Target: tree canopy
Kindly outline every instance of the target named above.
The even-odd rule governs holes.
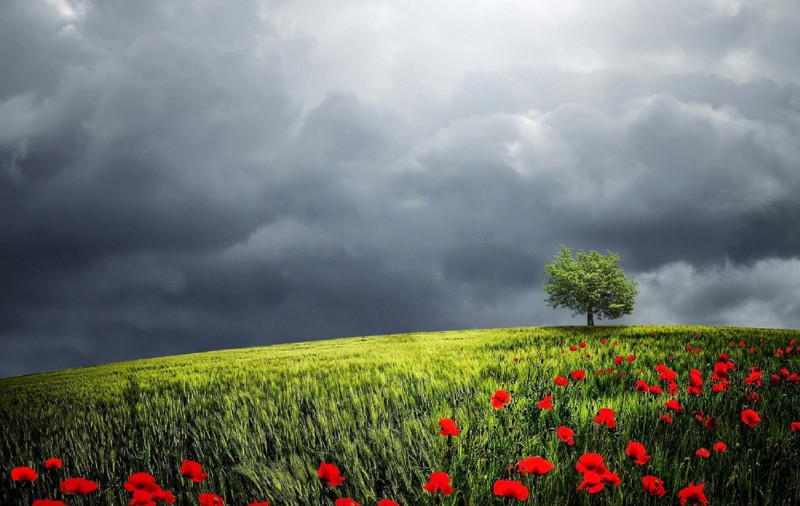
[[[587,253],[580,249],[574,258],[571,249],[559,244],[560,251],[551,262],[545,266],[546,279],[543,289],[547,295],[546,304],[554,308],[564,307],[573,310],[573,316],[584,313],[587,315],[587,325],[594,325],[594,318],[616,319],[633,312],[634,299],[638,292],[635,280],[626,279],[623,269],[618,265],[621,260],[619,255],[609,252],[605,256],[593,250]]]

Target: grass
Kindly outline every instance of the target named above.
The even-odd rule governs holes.
[[[772,386],[768,376],[783,367],[800,373],[798,353],[775,357],[775,350],[800,337],[799,331],[718,327],[627,327],[599,326],[476,330],[364,337],[211,352],[0,379],[0,505],[30,505],[35,498],[59,498],[57,482],[70,476],[82,476],[100,483],[100,489],[89,496],[64,499],[69,505],[126,505],[131,496],[121,487],[129,474],[146,470],[177,497],[176,505],[196,505],[199,492],[212,492],[226,498],[226,505],[244,505],[256,498],[278,505],[332,505],[336,497],[351,497],[365,506],[387,497],[405,505],[436,504],[438,499],[422,489],[432,471],[449,472],[455,492],[440,501],[446,505],[488,505],[505,503],[491,494],[495,479],[520,479],[530,488],[530,504],[678,504],[677,492],[691,482],[702,483],[711,504],[800,504],[800,435],[789,432],[790,422],[800,420],[800,386]],[[660,422],[667,394],[656,397],[635,392],[636,378],[659,384],[653,365],[662,362],[678,372],[679,400],[684,407],[671,426]],[[593,495],[575,490],[581,478],[573,465],[584,452],[599,452],[623,482]],[[743,379],[753,364],[764,368],[764,386],[752,388],[762,397],[754,406],[764,420],[753,430],[740,422],[740,411],[748,406]],[[718,353],[728,352],[737,365],[729,391],[712,395],[709,378]],[[524,457],[539,455],[555,463],[553,471],[542,477],[513,477],[506,468]],[[315,475],[321,461],[336,463],[348,479],[334,490]],[[198,460],[210,475],[204,483],[190,483],[178,473],[183,458]],[[650,473],[664,480],[668,495],[660,500],[642,494],[641,477]],[[644,467],[634,464],[624,455],[628,440],[641,441],[653,457]],[[28,465],[41,474],[35,483],[11,482],[10,468]],[[704,394],[694,397],[685,392],[691,367],[703,370]],[[612,430],[591,421],[601,406],[615,409],[617,424]],[[576,369],[586,370],[587,380],[556,388],[552,379]],[[452,417],[463,431],[457,438],[439,436],[439,417]],[[512,403],[503,410],[492,409],[488,398],[501,387],[512,394]],[[724,440],[729,450],[701,460],[693,451]],[[691,413],[698,408],[720,420],[718,429],[706,429]],[[568,447],[554,436],[560,424],[575,429],[575,446]],[[623,362],[613,374],[594,375],[597,370],[614,367],[614,356],[638,355],[633,363]],[[63,469],[44,469],[44,460],[54,456],[64,459]],[[556,409],[543,411],[535,404],[549,393]],[[573,353],[567,348],[582,341],[588,346]],[[687,344],[702,349],[700,355],[684,350]],[[748,343],[730,348],[729,341]]]

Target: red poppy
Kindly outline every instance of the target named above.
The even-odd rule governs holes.
[[[152,493],[158,486],[156,485],[154,476],[145,472],[140,472],[130,475],[127,482],[123,484],[123,488],[129,492],[133,492],[137,490],[146,490]]]
[[[537,406],[542,409],[550,409],[550,410],[554,409],[554,407],[551,402],[552,395],[546,395],[541,401],[537,402]]]
[[[517,363],[519,362],[519,358],[515,356],[514,358],[513,356],[513,360],[516,364]]]
[[[57,458],[50,458],[46,460],[45,464],[46,468],[61,468],[63,463],[61,459]]]
[[[649,387],[646,381],[641,379],[638,379],[636,383],[636,390],[641,392],[645,392],[646,393],[648,391]]]
[[[718,427],[718,421],[713,417],[709,417],[705,420],[704,425],[705,427],[710,429],[714,429]]]
[[[626,451],[626,455],[631,459],[638,465],[643,465],[651,459],[652,455],[646,455],[646,450],[643,444],[631,440],[628,444]]]
[[[251,504],[245,505],[248,506],[269,506],[269,501],[258,502],[256,499],[253,499],[253,501]],[[380,502],[378,506],[381,506]]]
[[[322,462],[318,469],[318,477],[324,481],[329,485],[335,487],[340,485],[345,479],[345,477],[340,475],[340,470],[336,465],[329,463]]]
[[[561,375],[557,375],[554,380],[554,383],[558,386],[567,386],[568,384],[568,379],[565,377]]]
[[[11,479],[14,481],[29,481],[31,482],[37,480],[37,474],[35,470],[30,467],[24,466],[22,467],[16,467],[11,470]]]
[[[591,494],[597,493],[601,491],[604,487],[604,483],[601,477],[598,473],[592,471],[588,471],[583,473],[581,482],[576,489],[581,490],[585,488]]]
[[[460,430],[457,427],[455,421],[449,418],[440,418],[439,422],[442,436],[457,436],[460,434]]]
[[[556,432],[557,437],[563,442],[570,446],[574,445],[574,431],[566,426],[560,426]]]
[[[518,462],[519,471],[523,474],[532,474],[536,476],[540,476],[546,474],[552,470],[554,466],[550,461],[538,456],[530,457]]]
[[[585,473],[589,471],[595,472],[601,474],[607,471],[607,469],[604,465],[602,456],[596,453],[591,452],[582,455],[579,459],[575,466],[576,470],[580,473]]]
[[[384,498],[379,502],[377,506],[400,506],[400,504],[396,502],[389,499]]]
[[[361,506],[354,499],[350,498],[340,498],[335,501],[335,506]]]
[[[584,348],[588,345],[584,342],[580,342],[579,345],[580,348]]]
[[[790,426],[792,433],[800,431],[800,422],[794,421],[796,422],[791,422]]]
[[[604,337],[603,339],[601,339],[600,343],[602,344],[600,345],[605,345],[607,341]]]
[[[614,428],[616,424],[615,419],[615,414],[613,409],[607,408],[599,408],[598,415],[594,418],[594,422],[601,425],[604,424],[609,428]]]
[[[507,480],[501,479],[494,482],[493,490],[494,496],[516,499],[520,501],[528,500],[529,494],[528,488],[520,482],[512,480]]]
[[[617,366],[618,365],[624,361],[624,358],[621,356],[616,356],[614,360],[614,362]]]
[[[697,449],[695,453],[698,457],[703,458],[708,458],[710,456],[710,452],[706,448],[700,447],[702,448]]]
[[[679,499],[682,506],[687,504],[690,500],[703,505],[708,504],[708,501],[703,492],[704,484],[696,486],[691,481],[690,485],[678,492]]]
[[[644,492],[652,496],[660,498],[666,496],[666,491],[663,486],[664,482],[660,479],[655,476],[649,475],[643,477],[642,481]]]
[[[663,414],[665,415],[661,415],[660,420],[668,424],[672,424],[673,423],[673,419],[667,414]]]
[[[671,399],[665,402],[665,406],[670,410],[674,411],[675,412],[681,412],[683,408],[680,406],[679,402],[675,399]]]
[[[742,422],[752,428],[753,428],[762,420],[758,413],[751,409],[746,409],[741,412],[741,418]]]
[[[570,348],[568,349],[572,352],[578,351],[577,350],[578,348],[576,346],[572,345],[568,347]]]
[[[159,486],[152,494],[154,499],[158,502],[165,502],[169,504],[175,504],[175,498],[172,492],[161,490]]]
[[[510,403],[511,397],[509,393],[502,389],[497,391],[492,395],[491,400],[492,406],[497,409],[501,409]]]
[[[626,361],[629,363],[631,363],[637,358],[635,354],[632,354],[627,356]]]
[[[199,495],[200,506],[224,506],[223,498],[215,494],[207,493],[203,493]]]
[[[134,491],[133,496],[129,504],[131,506],[155,506],[155,502],[152,494],[146,490],[140,489]]]
[[[655,395],[659,395],[663,392],[662,391],[661,387],[657,385],[651,385],[648,390],[650,394]]]
[[[712,447],[715,452],[725,452],[727,449],[727,445],[723,442],[715,442]]]
[[[453,489],[450,483],[450,478],[448,474],[444,472],[433,472],[430,476],[428,483],[422,487],[427,491],[433,493],[439,491],[444,495],[448,495],[452,493]]]
[[[190,460],[183,460],[180,471],[182,475],[188,478],[195,483],[199,483],[205,480],[209,473],[203,473],[202,466],[198,462]]]
[[[571,373],[571,377],[575,380],[577,381],[584,380],[586,375],[584,371],[582,370],[576,370]]]
[[[71,494],[86,495],[98,489],[99,485],[97,482],[78,477],[76,478],[70,478],[60,483],[60,490],[62,494]]]
[[[33,502],[31,506],[69,506],[62,502],[58,500],[44,499],[38,499]]]

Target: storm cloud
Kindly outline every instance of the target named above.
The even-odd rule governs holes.
[[[620,323],[686,323],[799,328],[800,166],[800,5],[789,0],[754,4],[738,0],[509,2],[381,2],[364,0],[289,2],[10,0],[0,7],[0,376],[186,352],[344,336],[448,329],[584,323],[544,305],[543,268],[559,246],[620,252],[626,272],[640,283],[635,313]]]

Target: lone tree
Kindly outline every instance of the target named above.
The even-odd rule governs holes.
[[[594,317],[612,319],[618,318],[633,311],[634,298],[638,293],[635,280],[626,279],[624,272],[618,265],[621,259],[619,255],[609,252],[605,256],[593,250],[587,254],[581,249],[577,254],[577,258],[573,258],[571,249],[559,244],[561,249],[552,262],[548,263],[545,267],[546,280],[543,289],[548,296],[546,300],[547,305],[555,308],[564,307],[574,311],[573,316],[585,312],[587,316],[587,325],[594,325]]]

